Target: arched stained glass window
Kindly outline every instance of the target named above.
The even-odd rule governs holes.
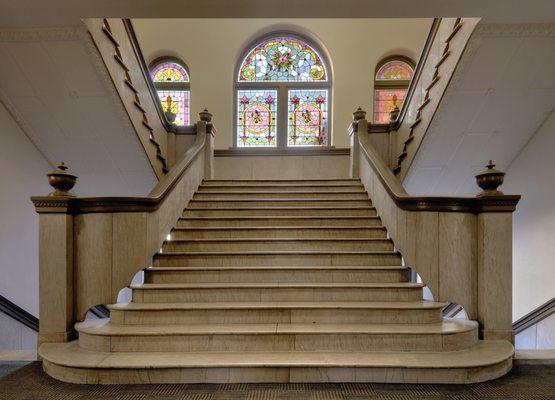
[[[236,84],[235,146],[240,147],[288,147],[311,146],[329,146],[330,79],[328,65],[320,50],[305,38],[289,33],[276,33],[259,40],[248,48],[237,67]]]
[[[376,69],[374,84],[374,122],[386,124],[390,122],[390,112],[396,107],[401,108],[405,98],[409,85],[414,73],[414,62],[406,57],[398,56],[393,56],[381,61]]]
[[[187,67],[184,63],[179,60],[168,57],[163,57],[154,61],[151,65],[151,76],[158,94],[162,107],[167,119],[177,125],[190,125],[190,79]]]

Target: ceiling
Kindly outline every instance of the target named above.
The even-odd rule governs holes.
[[[552,0],[417,0],[399,0],[395,1],[383,0],[304,0],[301,7],[298,0],[269,1],[265,0],[133,0],[104,0],[86,1],[64,0],[0,0],[0,26],[6,27],[29,26],[57,26],[80,25],[83,18],[94,17],[169,18],[324,18],[425,18],[445,16],[450,17],[482,17],[490,21],[533,22],[545,22],[555,20],[555,5]]]
[[[555,109],[555,74],[553,70],[555,63],[555,24],[488,24],[480,23],[470,40],[426,135],[404,181],[408,192],[415,195],[475,195],[479,190],[473,177],[483,169],[488,160],[492,159],[500,169],[505,170]]]
[[[135,133],[98,54],[85,29],[71,29],[12,31],[0,31],[0,99],[28,137],[52,166],[63,160],[80,179],[75,191],[80,195],[146,195],[157,182],[153,170]]]

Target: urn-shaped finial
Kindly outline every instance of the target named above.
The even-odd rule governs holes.
[[[172,105],[173,101],[170,95],[168,95],[165,102],[165,109],[164,114],[168,122],[172,124],[176,121],[177,114],[172,111]]]
[[[398,106],[396,104],[395,107],[391,110],[389,114],[390,116],[390,123],[392,123],[396,122],[399,116],[400,112],[400,110]]]
[[[475,176],[478,185],[482,190],[482,192],[478,194],[478,197],[489,196],[496,196],[503,195],[503,192],[496,189],[503,184],[505,173],[494,168],[495,164],[494,165],[491,159],[485,169],[486,170]]]
[[[201,121],[210,122],[212,121],[212,116],[213,116],[206,108],[201,112],[199,113],[199,117]]]
[[[74,197],[74,195],[71,191],[75,184],[77,179],[75,175],[70,174],[67,167],[64,162],[60,162],[62,163],[52,172],[47,175],[49,183],[55,190],[49,194],[49,196]]]
[[[353,114],[354,121],[365,119],[367,113],[360,107],[358,107],[356,111]]]

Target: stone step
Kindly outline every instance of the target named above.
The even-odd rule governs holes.
[[[154,324],[158,325],[189,324],[232,324],[245,323],[256,324],[301,323],[310,324],[315,323],[354,324],[414,324],[437,323],[442,321],[441,311],[448,304],[428,301],[402,302],[332,302],[327,300],[319,302],[242,302],[174,303],[128,303],[109,305],[111,322],[124,325],[131,325]]]
[[[237,251],[294,251],[296,250],[303,251],[394,251],[393,242],[389,239],[374,238],[370,239],[358,239],[348,238],[344,239],[322,238],[305,238],[301,239],[291,238],[242,239],[233,239],[206,239],[172,240],[164,242],[163,247],[163,252],[186,252],[190,251],[195,252],[204,251],[208,252]]]
[[[261,208],[276,207],[362,207],[367,207],[371,206],[371,202],[367,199],[347,199],[335,198],[314,200],[301,198],[283,199],[261,198],[259,199],[227,200],[201,200],[194,199],[189,202],[187,209],[191,210],[195,209],[220,208],[248,208],[257,207]]]
[[[309,185],[327,186],[340,185],[361,185],[360,179],[307,179],[305,180],[204,180],[202,183],[203,186],[238,186],[246,185],[275,186],[293,186],[298,185],[302,186]]]
[[[380,266],[401,265],[401,257],[399,253],[394,251],[337,251],[333,252],[327,251],[274,251],[258,252],[254,251],[246,252],[169,252],[156,254],[153,259],[153,265],[157,267],[179,267],[212,265],[213,266],[267,266],[271,265],[306,266],[314,265],[323,266],[339,265]]]
[[[376,209],[370,206],[364,206],[360,207],[265,207],[225,208],[185,209],[183,212],[183,217],[225,217],[274,216],[318,216],[331,218],[345,216],[377,216]]]
[[[507,373],[512,368],[513,347],[508,341],[482,341],[467,349],[449,352],[307,352],[292,351],[272,352],[136,352],[95,352],[81,349],[76,341],[66,343],[43,343],[39,349],[39,355],[43,360],[43,369],[54,378],[70,383],[107,384],[183,383],[282,382],[364,382],[468,384],[497,378]]]
[[[371,227],[363,226],[324,226],[320,227],[316,226],[309,227],[287,226],[267,226],[265,227],[218,227],[174,228],[171,232],[170,236],[172,240],[203,239],[234,238],[240,239],[247,238],[279,238],[283,237],[294,238],[308,238],[312,237],[341,239],[342,238],[386,238],[388,234],[384,226],[375,226]]]
[[[180,218],[177,223],[177,227],[257,227],[280,226],[310,227],[315,226],[382,226],[381,218],[374,216],[343,216],[339,217],[305,216],[298,216],[294,217],[288,216],[243,216],[239,217],[190,217]]]
[[[79,333],[79,344],[81,348],[92,351],[111,352],[248,352],[256,351],[345,352],[398,351],[440,352],[462,350],[475,345],[478,339],[478,325],[475,321],[461,320],[448,320],[434,324],[254,324],[227,324],[125,325],[114,324],[107,321],[78,323],[75,328]]]
[[[360,184],[353,183],[351,184],[322,185],[314,184],[290,185],[249,185],[249,184],[229,186],[221,185],[210,185],[212,186],[199,185],[197,192],[200,193],[213,193],[228,192],[233,193],[242,192],[246,192],[250,193],[255,192],[260,192],[265,193],[270,192],[284,192],[288,193],[303,192],[329,193],[344,192],[366,193],[364,186]]]
[[[398,283],[337,283],[188,283],[154,284],[147,283],[136,285],[131,285],[133,302],[151,303],[192,302],[231,302],[235,301],[239,302],[312,301],[360,301],[417,301],[422,299],[422,290],[423,284],[402,282]]]
[[[266,191],[249,192],[245,191],[214,191],[196,192],[193,197],[193,200],[209,200],[213,201],[228,200],[245,200],[268,199],[278,200],[281,199],[287,200],[288,199],[324,200],[331,199],[364,200],[369,200],[367,192],[345,190],[332,192],[312,191],[295,191],[291,192],[266,190]]]
[[[309,283],[325,283],[384,282],[407,282],[409,270],[405,267],[397,266],[378,266],[372,267],[362,266],[358,267],[348,266],[334,266],[330,267],[314,266],[303,267],[277,266],[265,266],[213,267],[204,266],[200,267],[171,268],[151,267],[144,270],[144,283],[257,283],[261,282],[286,283],[304,282]]]

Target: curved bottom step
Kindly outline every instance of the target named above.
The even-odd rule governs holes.
[[[71,383],[103,384],[185,383],[306,382],[354,382],[463,384],[481,382],[501,377],[511,370],[514,347],[507,341],[482,341],[468,350],[436,353],[409,352],[337,353],[285,352],[201,353],[121,353],[95,352],[80,349],[77,341],[67,343],[47,343],[40,346],[39,354],[43,359],[43,367],[46,373],[59,380]]]

